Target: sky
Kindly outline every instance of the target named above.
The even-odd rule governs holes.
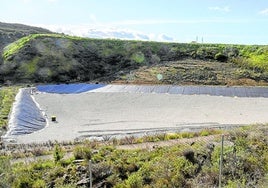
[[[0,0],[0,22],[15,23],[19,23],[34,26],[44,27],[56,32],[85,37],[104,38],[112,38],[161,41],[186,43],[193,41],[208,43],[249,44],[268,44],[268,0]]]

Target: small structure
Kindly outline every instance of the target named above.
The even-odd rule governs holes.
[[[51,116],[51,120],[52,122],[56,122],[56,116]]]

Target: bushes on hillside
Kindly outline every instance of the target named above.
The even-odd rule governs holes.
[[[4,82],[8,80],[16,82],[81,82],[97,80],[102,81],[111,81],[117,79],[121,76],[127,74],[131,71],[135,70],[142,66],[149,66],[161,63],[178,61],[186,58],[210,61],[229,62],[242,67],[263,73],[268,71],[267,56],[268,51],[266,46],[225,45],[219,44],[187,44],[134,41],[112,40],[89,39],[56,34],[41,35],[37,34],[23,38],[5,48],[3,55],[4,60],[0,67],[0,81]]]

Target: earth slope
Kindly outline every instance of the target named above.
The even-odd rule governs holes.
[[[2,54],[4,47],[13,42],[23,37],[27,36],[31,34],[44,33],[52,33],[51,31],[41,28],[29,26],[21,24],[16,24],[6,23],[0,22],[0,54]],[[3,60],[1,56],[0,59],[0,64],[3,63]]]
[[[15,83],[53,83],[76,82],[105,82],[151,84],[190,84],[213,85],[267,85],[268,77],[268,46],[259,46],[212,44],[193,44],[167,43],[136,41],[130,41],[103,39],[94,39],[74,37],[57,34],[33,34],[22,38],[5,47],[1,57],[5,60],[0,65],[1,80],[4,82],[11,81]]]

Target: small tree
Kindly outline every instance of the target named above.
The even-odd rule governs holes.
[[[64,156],[64,154],[62,148],[58,145],[60,144],[56,144],[54,148],[54,154],[53,155],[55,163],[56,163],[61,160]]]

